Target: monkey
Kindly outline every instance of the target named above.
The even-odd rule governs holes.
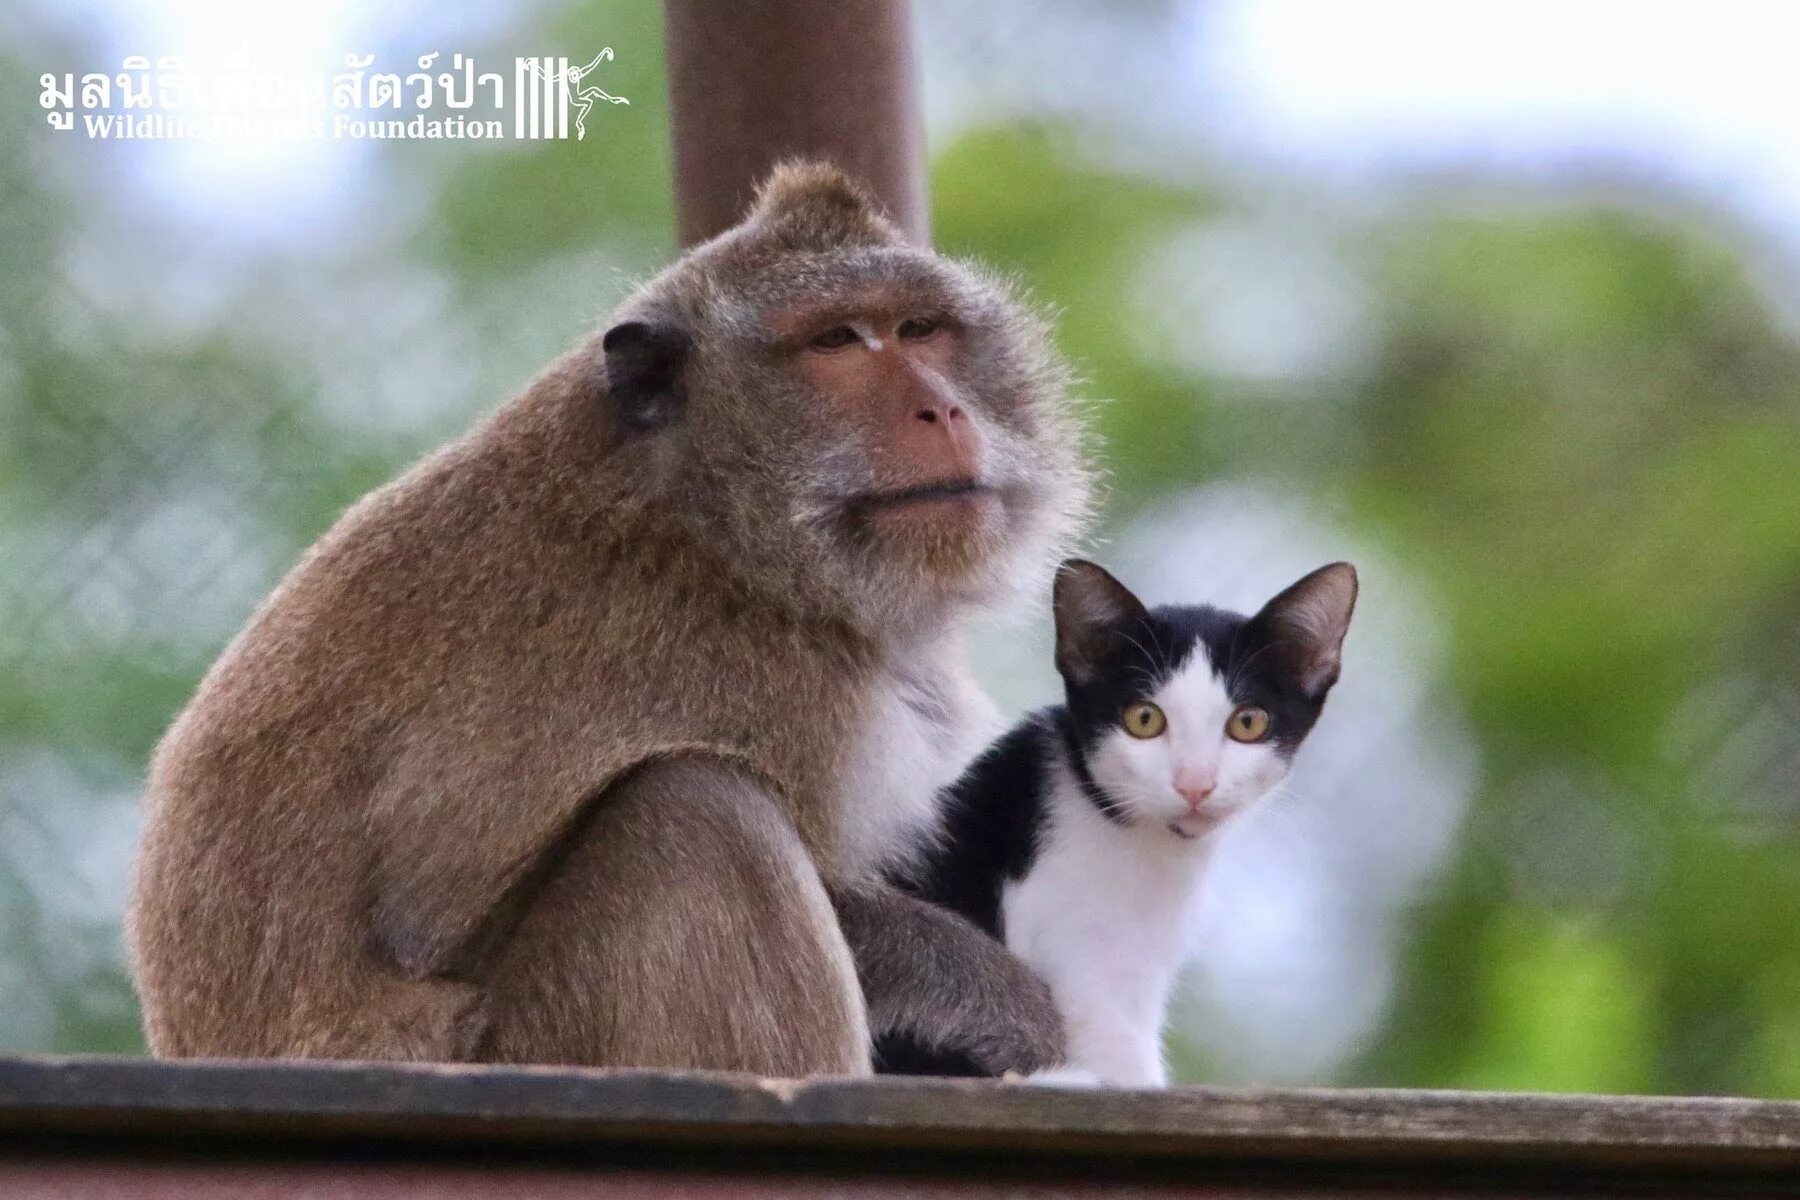
[[[351,507],[294,567],[221,654],[153,753],[127,917],[129,955],[150,1048],[158,1056],[301,1057],[738,1070],[773,1076],[869,1073],[872,1031],[897,1030],[964,1051],[990,1073],[1030,1072],[1062,1062],[1062,1022],[1043,982],[970,923],[885,885],[883,873],[922,844],[937,794],[998,724],[962,657],[969,620],[1045,584],[1093,506],[1088,429],[1045,319],[1003,279],[909,243],[858,184],[826,164],[784,163],[764,182],[742,224],[691,250],[629,296],[606,323],[468,432]]]

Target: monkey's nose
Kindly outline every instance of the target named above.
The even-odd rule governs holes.
[[[934,402],[920,408],[915,415],[917,419],[928,424],[942,423],[953,424],[965,418],[964,410],[957,404],[941,402]]]

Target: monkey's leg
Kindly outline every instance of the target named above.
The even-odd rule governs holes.
[[[651,763],[610,789],[597,801],[502,949],[489,976],[488,1031],[480,1056],[488,1060],[670,1068],[715,1068],[784,1076],[869,1073],[869,1034],[852,958],[815,867],[781,805],[768,791],[729,766],[697,758]]]
[[[877,1034],[898,1033],[922,1042],[934,1051],[966,1057],[988,1074],[1028,1073],[1063,1064],[1067,1053],[1064,1024],[1047,985],[1008,950],[959,915],[878,884],[833,887],[832,896],[845,937],[853,949],[868,1007],[870,1025]]]

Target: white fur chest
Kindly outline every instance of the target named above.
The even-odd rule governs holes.
[[[1043,848],[1027,877],[1005,889],[1003,904],[1006,944],[1048,982],[1068,1025],[1071,1065],[1120,1085],[1157,1086],[1167,1081],[1162,1052],[1162,1029],[1177,974],[1190,949],[1206,849],[1203,843],[1183,842],[1158,827],[1123,828],[1107,819],[1082,795],[1065,765],[1059,765]]]
[[[995,735],[1000,720],[990,701],[969,678],[955,671],[887,675],[864,700],[865,720],[845,764],[840,784],[841,812],[836,860],[839,868],[852,874],[866,874],[899,864],[927,843],[938,820],[938,794]]]

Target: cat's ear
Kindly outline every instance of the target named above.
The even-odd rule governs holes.
[[[1255,643],[1268,647],[1265,652],[1294,679],[1310,699],[1321,700],[1340,676],[1342,644],[1353,612],[1358,590],[1357,572],[1349,563],[1339,562],[1315,570],[1273,598],[1252,620],[1246,630]]]
[[[1053,605],[1056,634],[1056,666],[1070,684],[1087,684],[1098,678],[1119,628],[1147,617],[1146,609],[1138,598],[1101,567],[1083,560],[1071,559],[1061,564],[1055,581]]]

